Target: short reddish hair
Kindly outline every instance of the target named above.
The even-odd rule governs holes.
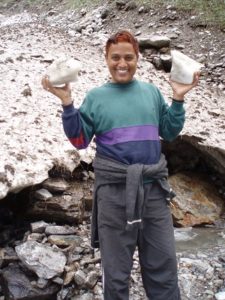
[[[106,51],[106,58],[108,55],[109,49],[111,45],[112,44],[116,44],[120,42],[126,42],[131,43],[138,58],[139,54],[139,45],[137,40],[130,32],[125,30],[120,30],[122,31],[119,31],[110,37],[109,38],[106,43],[105,49]]]

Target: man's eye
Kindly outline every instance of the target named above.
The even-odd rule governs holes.
[[[112,60],[117,61],[119,61],[120,57],[118,56],[112,56],[112,58],[111,56]]]
[[[125,59],[127,61],[132,61],[134,57],[132,56],[126,56]]]

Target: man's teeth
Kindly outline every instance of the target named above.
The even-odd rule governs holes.
[[[120,74],[126,74],[127,72],[127,70],[118,70],[116,71]]]

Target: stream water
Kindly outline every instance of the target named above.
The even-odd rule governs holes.
[[[201,228],[183,228],[175,229],[175,233],[176,245],[177,252],[187,252],[196,253],[201,250],[204,250],[211,249],[217,246],[225,246],[225,229],[217,228],[203,227]]]

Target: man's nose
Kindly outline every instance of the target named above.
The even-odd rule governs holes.
[[[121,58],[119,62],[119,65],[122,66],[126,66],[126,60],[123,58]]]

